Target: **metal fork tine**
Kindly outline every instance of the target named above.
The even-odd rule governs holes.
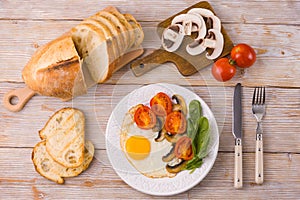
[[[259,87],[257,87],[257,91],[256,104],[260,103],[259,102],[259,97],[260,91]]]
[[[255,103],[256,89],[256,87],[253,94],[252,103],[253,106]]]
[[[261,105],[263,100],[262,97],[263,99],[263,89],[264,88],[260,87],[260,94],[259,105]]]

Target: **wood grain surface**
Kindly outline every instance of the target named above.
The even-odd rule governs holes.
[[[13,113],[0,106],[0,199],[272,199],[300,199],[300,136],[299,132],[300,106],[300,1],[279,1],[229,1],[213,0],[209,1],[233,43],[249,43],[257,53],[257,60],[253,67],[244,70],[238,69],[235,78],[225,83],[217,82],[212,76],[210,66],[191,76],[183,77],[172,63],[166,63],[140,77],[135,77],[127,65],[117,72],[105,83],[89,89],[88,94],[76,98],[68,102],[62,102],[58,99],[37,95],[32,98],[22,111]],[[144,85],[163,82],[181,85],[195,92],[209,105],[215,115],[220,131],[220,146],[217,159],[212,169],[203,181],[190,190],[178,195],[163,198],[144,194],[133,189],[120,179],[112,167],[107,157],[105,143],[105,133],[107,122],[112,111],[118,102],[131,91]],[[156,31],[157,23],[198,2],[193,0],[137,1],[122,0],[100,1],[93,0],[85,1],[76,0],[70,1],[40,1],[36,0],[14,1],[0,0],[0,64],[2,72],[0,74],[0,99],[12,89],[25,87],[21,75],[22,69],[38,47],[54,39],[85,18],[110,5],[115,6],[123,13],[131,13],[141,24],[145,33],[144,48],[153,49],[161,47]],[[31,160],[32,148],[39,140],[38,132],[53,113],[63,107],[75,107],[80,109],[86,114],[86,138],[94,143],[96,150],[95,157],[89,169],[77,177],[66,179],[65,185],[58,185],[40,176],[35,170]],[[234,87],[239,81],[243,86],[243,189],[237,190],[233,188],[234,165],[234,142],[232,134],[232,99]],[[266,86],[267,106],[266,115],[263,121],[264,139],[264,184],[255,185],[255,134],[256,122],[251,110],[251,100],[254,86]]]

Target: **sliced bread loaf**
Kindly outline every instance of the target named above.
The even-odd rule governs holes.
[[[85,119],[83,113],[77,109],[71,108],[63,108],[52,115],[42,130],[39,131],[40,137],[47,140],[46,145],[47,151],[52,158],[57,162],[62,165],[66,167],[76,167],[80,166],[83,162],[84,154],[84,137]]]
[[[104,11],[106,11],[112,14],[117,17],[122,24],[122,25],[126,27],[127,33],[129,39],[128,43],[129,42],[127,49],[128,51],[131,48],[135,41],[135,36],[134,29],[131,25],[126,19],[123,14],[122,14],[118,11],[116,7],[110,6],[104,9]]]
[[[111,40],[105,38],[104,33],[99,30],[96,26],[89,24],[80,24],[72,29],[72,37],[79,55],[83,58],[83,67],[87,67],[94,81],[98,83],[102,83],[106,78],[109,70],[109,66],[115,59]]]
[[[129,23],[130,23],[133,28],[135,39],[134,37],[134,42],[131,48],[132,49],[134,49],[139,48],[142,43],[144,39],[144,33],[141,26],[131,14],[124,14],[124,16]]]
[[[110,30],[113,35],[113,40],[116,40],[118,44],[118,48],[121,55],[122,53],[122,52],[126,51],[126,43],[125,38],[121,35],[121,31],[117,26],[117,25],[110,20],[105,17],[98,14],[96,14],[91,16],[88,18],[94,19],[100,22],[106,26]]]

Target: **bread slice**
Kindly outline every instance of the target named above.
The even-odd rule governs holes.
[[[124,52],[126,51],[126,47],[125,43],[126,43],[125,39],[121,34],[121,33],[120,29],[118,29],[116,24],[115,24],[111,21],[104,17],[100,15],[93,15],[88,18],[96,20],[100,23],[106,26],[111,32],[113,36],[112,35],[112,40],[114,40],[117,42],[117,46],[119,51],[120,56],[121,55],[123,51]]]
[[[84,156],[84,135],[85,121],[84,114],[80,110],[73,108],[63,108],[58,111],[52,115],[48,121],[43,129],[39,131],[40,138],[47,139],[46,146],[47,151],[52,158],[57,162],[62,165],[66,167],[72,167],[72,168],[80,166],[82,164]]]
[[[109,66],[115,59],[111,40],[105,38],[104,34],[96,26],[89,24],[80,24],[72,29],[72,37],[79,55],[83,58],[83,67],[87,67],[91,75],[93,80],[97,83],[102,83],[107,77],[109,70]]]
[[[91,162],[93,158],[94,154],[94,147],[92,143],[93,142],[88,141],[85,143],[84,160],[82,164],[79,167],[75,168],[71,168],[65,167],[56,162],[48,153],[46,149],[46,141],[42,141],[35,145],[35,146],[32,153],[32,160],[34,164],[36,171],[41,175],[48,179],[57,183],[62,184],[64,183],[64,177],[74,177],[78,175],[87,169]]]
[[[125,44],[125,48],[124,51],[126,51],[130,46],[130,37],[129,33],[127,29],[121,22],[118,17],[117,17],[111,13],[107,11],[103,10],[95,14],[106,18],[107,19],[111,21],[111,23],[115,24],[117,28],[118,28],[120,32],[119,33],[121,37],[122,37]]]
[[[131,48],[131,49],[135,49],[140,48],[140,46],[142,43],[144,39],[144,33],[141,26],[134,17],[130,14],[124,14],[125,19],[130,23],[133,28],[134,34],[135,35],[134,42]]]
[[[86,93],[87,90],[83,74],[82,72],[81,61],[79,56],[74,45],[72,38],[69,32],[54,40],[41,47],[36,51],[22,71],[22,75],[23,79],[28,87],[34,91],[42,95],[49,96],[54,96],[60,98],[64,100],[68,100],[75,96],[78,96]]]
[[[115,59],[119,57],[120,53],[118,47],[118,45],[117,40],[113,39],[114,36],[109,28],[101,22],[95,19],[89,18],[88,18],[84,20],[83,21],[81,24],[90,24],[94,26],[100,31],[102,32],[104,36],[107,41],[111,41],[112,42],[113,54],[114,52],[113,58]]]
[[[128,45],[127,50],[131,48],[135,41],[135,36],[134,29],[131,25],[122,14],[118,11],[116,7],[110,6],[106,8],[105,7],[104,11],[107,11],[111,13],[118,18],[121,23],[126,27],[127,33],[129,37],[129,47]]]

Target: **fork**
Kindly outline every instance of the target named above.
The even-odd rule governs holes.
[[[262,184],[264,179],[263,170],[263,140],[262,133],[263,135],[262,124],[262,118],[264,117],[265,113],[265,87],[256,87],[254,90],[253,94],[252,105],[252,112],[255,117],[257,121],[256,138],[256,143],[255,164],[255,182],[258,184]]]

